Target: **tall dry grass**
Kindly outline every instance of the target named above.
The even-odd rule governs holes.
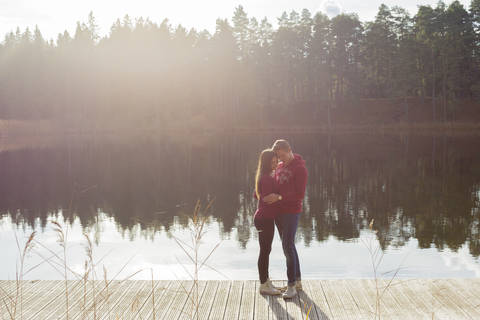
[[[374,227],[374,222],[373,218],[369,225],[369,232],[367,236],[361,240],[362,242],[369,252],[371,259],[374,283],[374,304],[374,311],[366,310],[372,313],[374,319],[381,319],[383,316],[382,302],[383,297],[391,287],[411,280],[398,281],[394,282],[400,270],[404,269],[403,265],[408,255],[407,254],[400,265],[395,269],[384,272],[380,272],[380,267],[385,254],[383,248],[388,244],[386,237],[388,231],[389,225],[387,225],[384,231],[379,235],[377,230]],[[442,291],[447,289],[447,285],[445,279],[440,281],[442,285],[436,286],[436,291],[429,293],[431,300],[429,313],[432,320],[435,319],[436,314],[444,307],[446,303],[453,301],[454,297],[448,295],[442,296]],[[472,311],[479,306],[475,306],[470,310],[463,310],[466,315],[471,319],[475,319],[469,315],[469,311]],[[388,275],[388,278],[383,278]]]
[[[113,311],[111,305],[111,299],[123,283],[141,272],[150,271],[151,279],[150,291],[147,296],[152,305],[152,312],[149,316],[150,320],[156,318],[154,273],[152,268],[141,269],[118,281],[119,276],[134,257],[130,258],[111,279],[107,279],[107,270],[103,264],[103,280],[96,272],[106,255],[97,260],[94,259],[94,246],[89,236],[84,234],[84,241],[85,259],[83,272],[77,272],[70,267],[67,258],[67,252],[69,248],[68,237],[68,224],[72,199],[67,217],[67,223],[65,227],[57,221],[51,221],[53,231],[61,250],[55,250],[36,240],[34,230],[22,246],[21,241],[17,240],[19,255],[19,264],[14,288],[10,288],[0,285],[0,300],[1,318],[10,320],[23,319],[23,286],[29,281],[24,281],[24,275],[43,264],[49,265],[64,281],[62,293],[64,297],[63,307],[55,310],[49,315],[65,319],[123,319],[124,314],[128,317],[134,315],[141,319],[138,296],[130,302],[131,306],[118,313]],[[219,242],[204,258],[200,253],[200,248],[204,243],[203,238],[206,232],[206,224],[210,218],[207,212],[213,201],[201,212],[200,201],[197,202],[193,215],[183,215],[187,219],[190,236],[190,242],[183,240],[169,232],[169,236],[176,242],[193,266],[193,270],[177,259],[192,281],[188,282],[180,281],[180,289],[171,293],[181,292],[187,295],[191,307],[180,311],[190,319],[198,319],[201,293],[199,289],[199,274],[203,267],[208,267],[220,273],[206,263],[220,244]],[[42,259],[42,263],[26,268],[27,258],[34,254],[38,255]],[[162,225],[154,221],[150,225],[157,229]],[[42,253],[35,248],[44,248],[47,253]],[[2,314],[5,308],[7,315]]]
[[[194,211],[193,216],[184,215],[188,222],[188,226],[190,234],[190,243],[184,242],[179,238],[170,233],[170,235],[176,242],[183,251],[193,265],[194,267],[193,271],[187,269],[181,261],[177,258],[178,260],[193,282],[193,287],[189,290],[182,284],[183,291],[187,292],[191,305],[190,314],[186,314],[192,319],[198,319],[199,315],[198,311],[200,306],[200,299],[198,278],[200,271],[204,266],[212,269],[218,273],[223,275],[221,272],[206,264],[207,261],[220,244],[219,242],[208,254],[205,258],[199,256],[201,244],[204,244],[203,237],[206,231],[205,226],[206,223],[209,219],[209,215],[206,214],[214,200],[211,201],[203,212],[200,209],[200,200],[198,200]]]
[[[207,212],[215,199],[213,199],[202,212],[201,207],[200,200],[197,200],[193,215],[182,214],[183,218],[187,220],[188,229],[190,237],[190,241],[185,241],[175,235],[169,230],[168,235],[174,240],[185,255],[187,259],[193,266],[193,270],[190,270],[177,256],[176,258],[191,281],[187,282],[180,281],[180,279],[176,272],[171,268],[177,280],[179,280],[181,291],[176,291],[187,295],[190,306],[189,312],[181,310],[182,313],[191,319],[198,319],[199,316],[200,300],[201,295],[199,285],[199,275],[202,268],[207,267],[215,271],[226,278],[228,278],[220,272],[206,263],[221,243],[216,244],[214,248],[207,253],[206,257],[201,257],[201,248],[204,243],[203,238],[206,232],[206,224],[209,220],[210,216]],[[155,221],[149,223],[133,218],[132,219],[150,226],[155,231],[163,226],[161,222]]]
[[[23,318],[23,289],[25,270],[25,265],[26,259],[29,255],[34,249],[35,245],[34,239],[37,231],[32,232],[23,246],[23,249],[15,232],[16,245],[19,252],[20,265],[17,264],[17,269],[15,283],[15,288],[6,288],[0,287],[1,299],[5,308],[10,319],[17,319],[18,312],[21,320]],[[3,311],[2,313],[2,319],[3,317]]]
[[[7,287],[13,282],[9,281],[6,288],[5,284],[0,285],[0,319],[6,319],[15,320],[24,318],[23,307],[23,287],[30,282],[23,280],[25,275],[42,264],[47,264],[64,279],[64,287],[61,293],[64,297],[63,307],[52,310],[50,316],[61,319],[72,319],[76,318],[89,319],[115,319],[122,316],[112,314],[110,298],[119,288],[121,284],[144,270],[151,270],[151,290],[149,295],[154,307],[155,304],[155,294],[153,276],[153,270],[149,269],[139,270],[121,280],[116,280],[133,258],[123,265],[113,278],[108,279],[106,267],[103,265],[103,280],[99,280],[95,270],[106,256],[95,262],[94,258],[93,245],[88,235],[84,234],[85,241],[84,246],[86,256],[83,273],[78,273],[69,266],[66,259],[66,253],[69,247],[67,233],[60,223],[52,221],[54,232],[62,250],[57,251],[46,246],[35,239],[36,232],[31,233],[23,247],[18,240],[19,254],[19,263],[17,270],[14,288]],[[42,263],[26,268],[27,258],[35,253],[42,258]],[[39,247],[47,250],[47,256],[34,249]],[[150,318],[155,320],[155,307]],[[42,310],[36,315],[43,317]],[[132,306],[138,302],[132,300]]]
[[[382,298],[392,284],[397,275],[402,268],[404,262],[408,255],[404,259],[398,268],[384,272],[380,272],[380,266],[385,254],[383,250],[387,240],[386,237],[388,229],[388,225],[383,233],[378,237],[378,230],[374,230],[374,219],[372,219],[369,225],[369,232],[366,237],[361,239],[362,242],[367,249],[369,253],[371,261],[375,286],[374,287],[374,310],[373,314],[375,319],[381,319],[382,315]],[[391,275],[386,285],[383,285],[381,278],[387,275]]]

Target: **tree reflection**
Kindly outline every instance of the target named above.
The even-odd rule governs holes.
[[[3,217],[7,215],[20,227],[45,228],[47,221],[66,213],[72,201],[71,216],[79,220],[83,228],[95,228],[95,242],[101,241],[102,228],[99,224],[99,219],[114,219],[119,232],[133,240],[139,233],[147,238],[176,226],[186,227],[184,221],[175,217],[193,212],[197,199],[206,204],[215,198],[211,212],[220,227],[220,238],[228,237],[234,229],[239,246],[243,248],[254,238],[252,218],[256,208],[253,198],[254,172],[260,151],[269,146],[281,135],[270,133],[237,133],[215,134],[192,135],[84,136],[66,137],[38,148],[12,148],[0,153],[0,211]],[[472,255],[478,257],[480,253],[479,218],[480,152],[471,147],[476,143],[475,137],[423,136],[401,136],[322,134],[291,134],[280,136],[290,141],[294,151],[302,155],[307,162],[309,177],[304,203],[304,211],[299,222],[298,237],[308,246],[312,241],[323,242],[330,237],[345,240],[358,238],[361,230],[367,228],[370,221],[375,218],[375,228],[387,232],[388,245],[399,247],[406,245],[412,237],[417,239],[419,247],[457,250],[467,242]],[[151,228],[137,221],[158,221],[164,229]]]

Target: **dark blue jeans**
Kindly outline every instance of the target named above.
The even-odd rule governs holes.
[[[287,270],[288,286],[292,286],[295,285],[295,281],[301,280],[301,276],[299,260],[297,252],[295,245],[295,237],[299,219],[300,213],[295,214],[285,213],[276,215],[275,222],[279,233],[282,240],[282,245],[286,261]]]

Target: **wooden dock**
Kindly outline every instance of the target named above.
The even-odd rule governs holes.
[[[90,282],[72,281],[23,281],[18,289],[16,281],[0,281],[0,311],[1,319],[36,319],[40,320],[61,319],[197,319],[195,313],[198,312],[198,319],[247,320],[256,319],[264,320],[277,319],[480,319],[480,279],[414,279],[410,280],[381,281],[376,284],[374,280],[311,280],[303,281],[303,290],[293,299],[285,300],[278,296],[262,295],[258,293],[259,281],[199,281],[195,287],[193,281],[177,281],[161,280],[149,281],[141,280],[113,281],[107,285],[101,281]],[[287,284],[283,281],[273,281],[279,287]]]

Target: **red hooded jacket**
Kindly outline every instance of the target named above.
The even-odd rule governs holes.
[[[302,203],[305,193],[308,174],[305,164],[306,163],[300,155],[294,153],[294,158],[287,166],[282,162],[279,164],[275,172],[274,177],[280,185],[280,194],[283,198],[279,202],[279,213],[289,213],[294,214],[302,212]]]

